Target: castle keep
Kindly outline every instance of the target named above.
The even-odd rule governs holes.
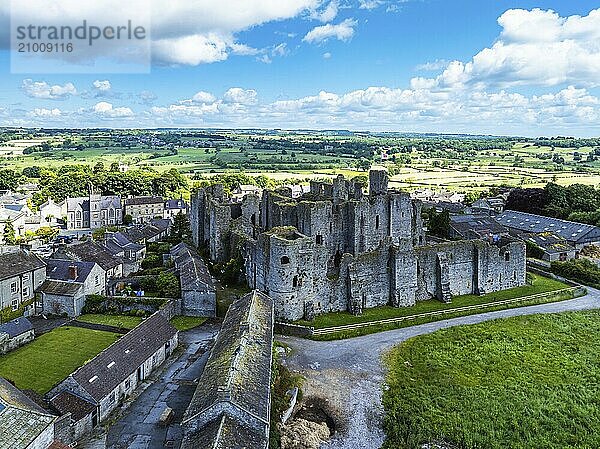
[[[246,277],[250,287],[264,292],[274,300],[276,318],[285,320],[310,319],[318,314],[336,311],[349,311],[359,315],[364,308],[386,305],[401,307],[414,305],[416,301],[435,298],[448,303],[454,295],[481,294],[524,285],[526,272],[525,244],[509,239],[498,239],[492,242],[477,240],[430,243],[426,239],[421,216],[421,203],[411,199],[408,193],[388,189],[388,175],[386,169],[372,169],[369,174],[369,192],[365,195],[362,186],[338,176],[332,183],[311,181],[310,192],[293,199],[291,189],[285,188],[245,196],[237,202],[225,194],[222,185],[216,185],[197,191],[192,199],[191,225],[195,244],[209,247],[211,260],[224,263],[241,251],[245,260]]]

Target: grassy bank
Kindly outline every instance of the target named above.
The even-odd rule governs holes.
[[[179,316],[174,316],[170,321],[175,328],[180,331],[186,331],[196,327],[204,323],[208,319],[203,317]]]
[[[38,337],[33,341],[22,347],[0,357],[0,376],[12,380],[20,389],[31,389],[40,394],[44,394],[52,388],[55,384],[64,379],[77,368],[81,366],[117,340],[118,334],[81,328],[64,326],[53,330]]]
[[[600,331],[600,311],[588,311],[559,314],[526,316],[493,321],[472,326],[456,327],[413,338],[395,348],[386,356],[388,388],[384,388],[383,403],[386,413],[384,426],[388,437],[383,448],[419,448],[426,442],[447,442],[453,447],[498,449],[513,448],[545,448],[552,449],[600,447],[600,363],[600,344],[596,336]]]
[[[375,321],[385,319],[396,318],[454,308],[488,303],[538,294],[568,288],[569,286],[561,282],[545,277],[530,273],[531,284],[502,291],[481,295],[466,295],[454,297],[449,305],[434,299],[417,302],[414,306],[401,308],[386,306],[364,309],[361,315],[355,316],[348,312],[337,312],[319,315],[312,321],[301,320],[294,323],[300,325],[311,326],[317,329]]]
[[[77,321],[95,324],[112,326],[127,329],[132,329],[138,325],[142,321],[141,317],[128,316],[124,315],[114,315],[92,314],[85,314],[77,318]]]

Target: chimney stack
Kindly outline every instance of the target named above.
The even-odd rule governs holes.
[[[77,267],[76,265],[72,265],[70,266],[69,267],[69,280],[71,280],[75,281],[77,279],[78,273]]]

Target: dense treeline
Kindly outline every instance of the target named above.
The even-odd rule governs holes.
[[[587,259],[573,259],[573,260],[562,262],[558,261],[552,262],[551,266],[552,272],[569,279],[575,280],[580,282],[583,284],[598,288],[600,287],[600,268],[594,263]]]
[[[591,186],[580,184],[573,184],[569,186],[563,186],[553,183],[548,183],[545,188],[521,188],[513,189],[510,193],[505,208],[520,211],[596,225],[600,225],[600,191]]]
[[[33,177],[39,183],[40,191],[34,194],[33,201],[35,205],[40,205],[49,198],[55,201],[61,201],[68,197],[86,196],[92,191],[105,195],[119,195],[123,197],[129,196],[152,195],[180,197],[188,188],[188,180],[175,169],[163,172],[158,172],[147,169],[132,170],[125,173],[119,171],[118,164],[114,164],[107,170],[100,161],[92,168],[85,165],[67,165],[55,170],[42,167],[29,167],[19,173],[11,169],[0,170],[0,190],[15,190],[19,184]]]

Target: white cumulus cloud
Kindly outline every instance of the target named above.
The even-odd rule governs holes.
[[[64,100],[72,96],[77,95],[77,91],[73,83],[68,82],[63,85],[51,85],[44,81],[34,81],[30,79],[25,79],[22,83],[21,88],[25,95],[36,99],[59,100]]]
[[[100,116],[108,118],[127,118],[135,116],[133,112],[129,107],[113,107],[112,103],[104,102],[99,102],[92,108],[93,112]]]
[[[353,36],[355,31],[354,28],[357,24],[356,20],[349,18],[337,24],[328,24],[315,27],[304,36],[303,41],[310,43],[320,43],[332,38],[342,41],[349,41]]]

